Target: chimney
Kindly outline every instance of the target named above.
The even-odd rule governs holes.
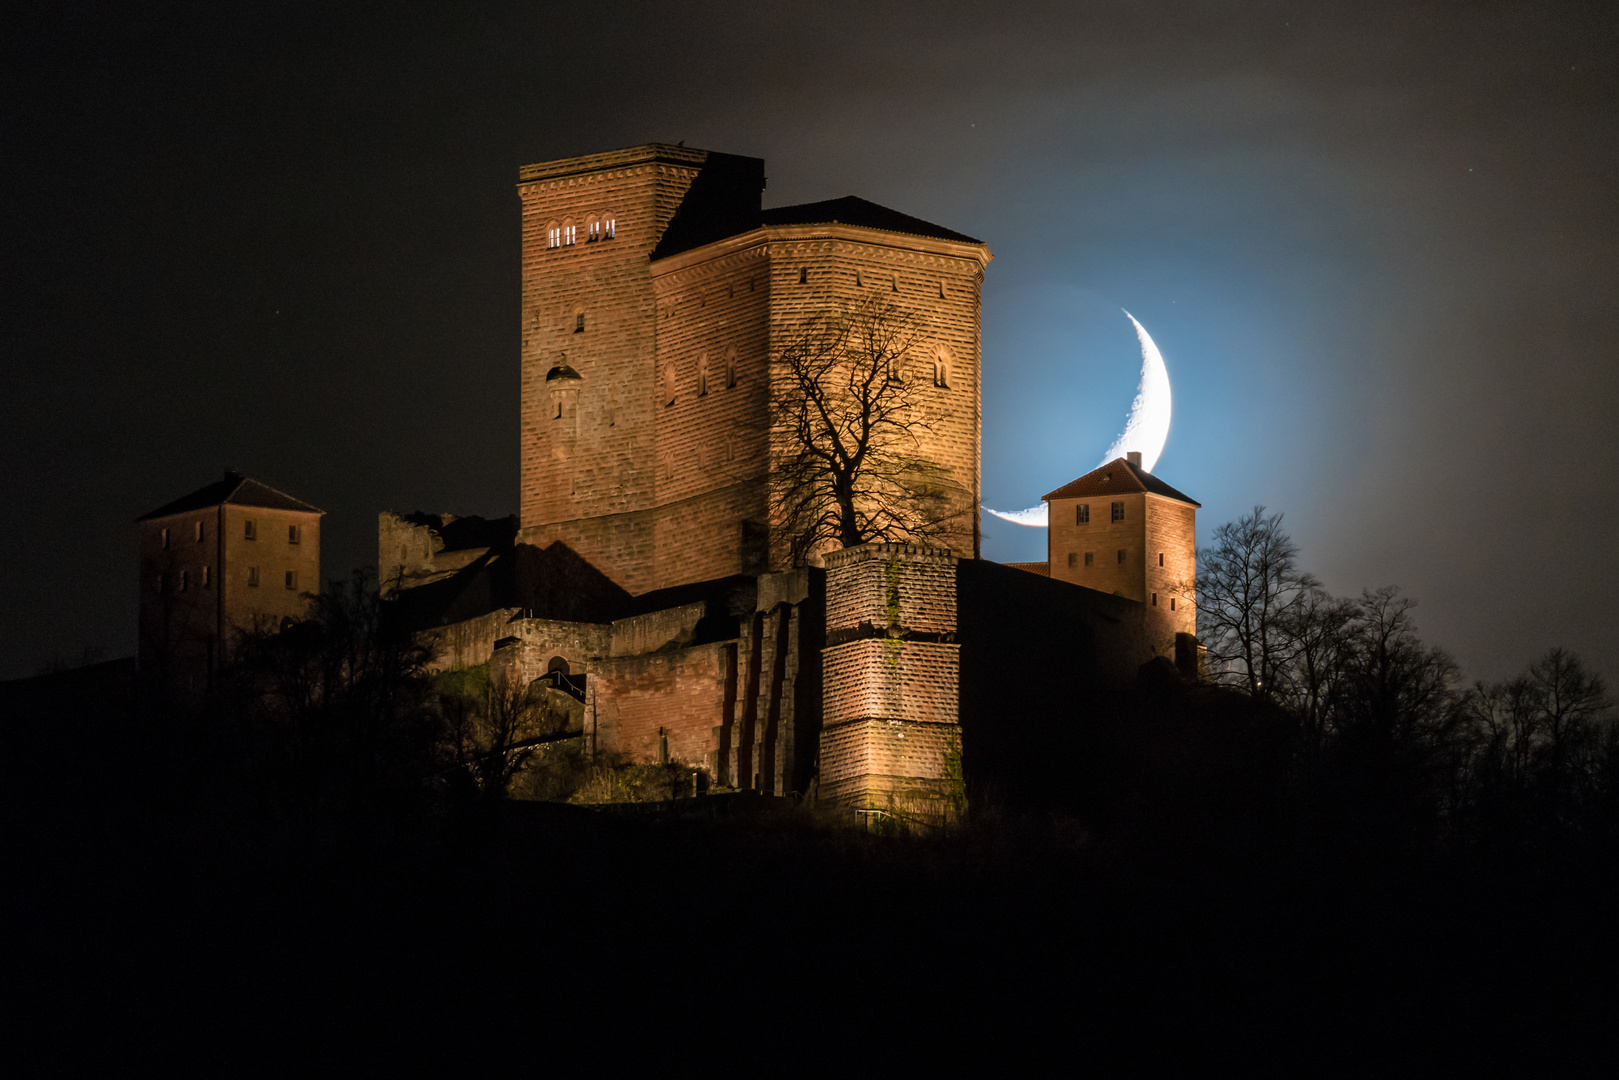
[[[1142,454],[1138,451],[1129,451],[1126,456],[1128,464],[1133,467],[1138,469],[1142,467]]]

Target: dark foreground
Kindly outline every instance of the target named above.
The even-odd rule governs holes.
[[[1596,1071],[1609,1054],[1616,1020],[1614,874],[1563,855],[1505,865],[1312,865],[1256,859],[1222,865],[1184,852],[1163,861],[1103,848],[1058,822],[997,822],[949,838],[913,841],[824,829],[799,812],[768,813],[710,823],[623,819],[556,805],[510,805],[490,811],[411,808],[400,828],[324,826],[306,836],[233,835],[223,822],[99,811],[87,801],[12,821],[8,862],[8,1002],[14,1040],[39,1068],[245,1072],[362,1059],[387,1072],[403,1061],[451,1060],[473,1068],[585,1066],[608,1076],[642,1065],[662,1074],[838,1068],[858,1075],[941,1067],[956,1075],[1031,1068],[1077,1072],[1103,1064],[1196,1071],[1237,1064],[1260,1074],[1391,1071],[1407,1075],[1473,1063],[1534,1075]]]

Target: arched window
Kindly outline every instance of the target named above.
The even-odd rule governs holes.
[[[709,391],[710,358],[708,352],[703,352],[700,356],[698,362],[697,396],[706,396]]]
[[[603,239],[610,239],[615,237],[616,233],[616,217],[611,211],[604,214],[602,225],[602,235]]]
[[[577,240],[577,225],[570,220],[566,220],[562,226],[562,242],[564,246],[570,246],[575,244]]]
[[[726,388],[733,387],[737,384],[738,372],[738,351],[736,345],[728,345],[724,353],[724,375]]]
[[[554,249],[561,246],[562,240],[562,233],[561,226],[558,222],[552,221],[547,225],[548,241],[548,249]]]
[[[602,238],[602,225],[601,220],[597,215],[593,215],[588,219],[587,228],[587,242],[594,242]]]
[[[940,344],[935,349],[933,368],[933,382],[936,387],[946,388],[950,387],[950,352],[947,346]]]

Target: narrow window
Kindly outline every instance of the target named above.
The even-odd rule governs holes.
[[[1158,565],[1163,568],[1164,565],[1164,553],[1160,552],[1158,555]]]
[[[734,387],[737,383],[737,362],[738,354],[736,346],[732,345],[727,347],[724,357],[725,373],[725,387]]]
[[[289,524],[288,529],[288,540],[289,544],[299,544],[301,539],[300,532],[300,526],[296,524]]]
[[[554,222],[549,224],[548,229],[548,248],[553,249],[561,246],[561,227]]]
[[[862,278],[858,268],[855,272],[855,286],[858,288],[863,286]]]
[[[1087,524],[1089,520],[1089,508],[1088,504],[1078,504],[1076,508],[1076,525],[1080,525]]]
[[[1068,566],[1072,568],[1078,565],[1078,552],[1069,552],[1067,558]]]
[[[1091,568],[1094,564],[1094,552],[1086,552],[1084,558],[1084,565]]]
[[[188,570],[180,570],[179,577],[178,590],[182,592],[186,591],[188,587]]]
[[[165,591],[166,583],[166,577],[163,573],[156,576],[156,585],[157,591],[161,594]]]
[[[946,297],[944,284],[941,280],[938,284],[938,297],[941,299],[945,299]]]
[[[1112,522],[1122,522],[1124,519],[1124,503],[1121,501],[1111,503]]]
[[[161,547],[165,550],[169,548],[170,532],[167,527],[163,527],[160,531],[160,541]]]
[[[259,587],[259,567],[253,566],[248,568],[247,575],[247,585],[250,587]]]
[[[244,539],[251,541],[256,540],[256,528],[254,520],[244,520]]]
[[[895,293],[899,292],[897,277],[897,275],[891,275],[891,291]]]
[[[935,349],[934,364],[934,386],[942,388],[949,388],[949,363],[950,357],[948,348],[941,344]]]
[[[1126,551],[1120,548],[1117,552],[1117,562],[1122,565],[1126,562]]]
[[[807,283],[807,267],[801,267],[799,274],[799,283],[803,284]]]
[[[593,217],[588,221],[587,238],[587,242],[595,242],[601,238],[601,221],[597,218]]]
[[[710,365],[709,354],[705,352],[700,355],[698,363],[698,387],[697,392],[698,396],[706,396],[708,392],[709,374]]]
[[[584,332],[585,326],[585,316],[582,311],[576,314],[576,320],[574,330],[575,334]]]
[[[285,588],[289,590],[295,590],[297,587],[297,570],[287,570],[285,573]]]
[[[603,223],[603,237],[609,239],[616,236],[616,219],[612,216],[608,216]]]
[[[673,361],[666,363],[663,370],[663,392],[667,406],[672,405],[676,398],[676,370]]]
[[[202,520],[195,521],[194,534],[195,542],[202,542],[204,538],[204,524]]]
[[[201,587],[208,588],[211,584],[210,566],[205,564],[201,570]]]
[[[1158,603],[1158,593],[1151,593],[1151,605],[1156,607]]]
[[[1174,597],[1171,597],[1169,605],[1171,611],[1176,611],[1176,601]]]
[[[564,246],[570,246],[575,244],[577,236],[577,226],[571,222],[565,222],[562,227],[562,242]]]

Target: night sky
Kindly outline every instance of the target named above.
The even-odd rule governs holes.
[[[1553,644],[1570,646],[1617,682],[1619,585],[1619,5],[1160,3],[1134,1],[1040,6],[993,4],[477,5],[106,7],[42,5],[2,26],[0,483],[9,524],[0,587],[0,678],[93,648],[134,652],[134,517],[237,468],[323,507],[326,576],[374,561],[377,511],[426,509],[499,516],[517,511],[519,164],[662,140],[767,159],[767,207],[855,194],[986,240],[994,254],[984,290],[985,502],[1014,510],[1093,467],[1124,423],[1140,365],[1126,307],[1152,332],[1170,367],[1176,414],[1157,474],[1201,501],[1200,536],[1260,502],[1284,513],[1307,566],[1339,593],[1394,583],[1416,598],[1423,635],[1453,652],[1469,678],[1508,675]],[[986,556],[1043,559],[1044,533],[986,519]]]

